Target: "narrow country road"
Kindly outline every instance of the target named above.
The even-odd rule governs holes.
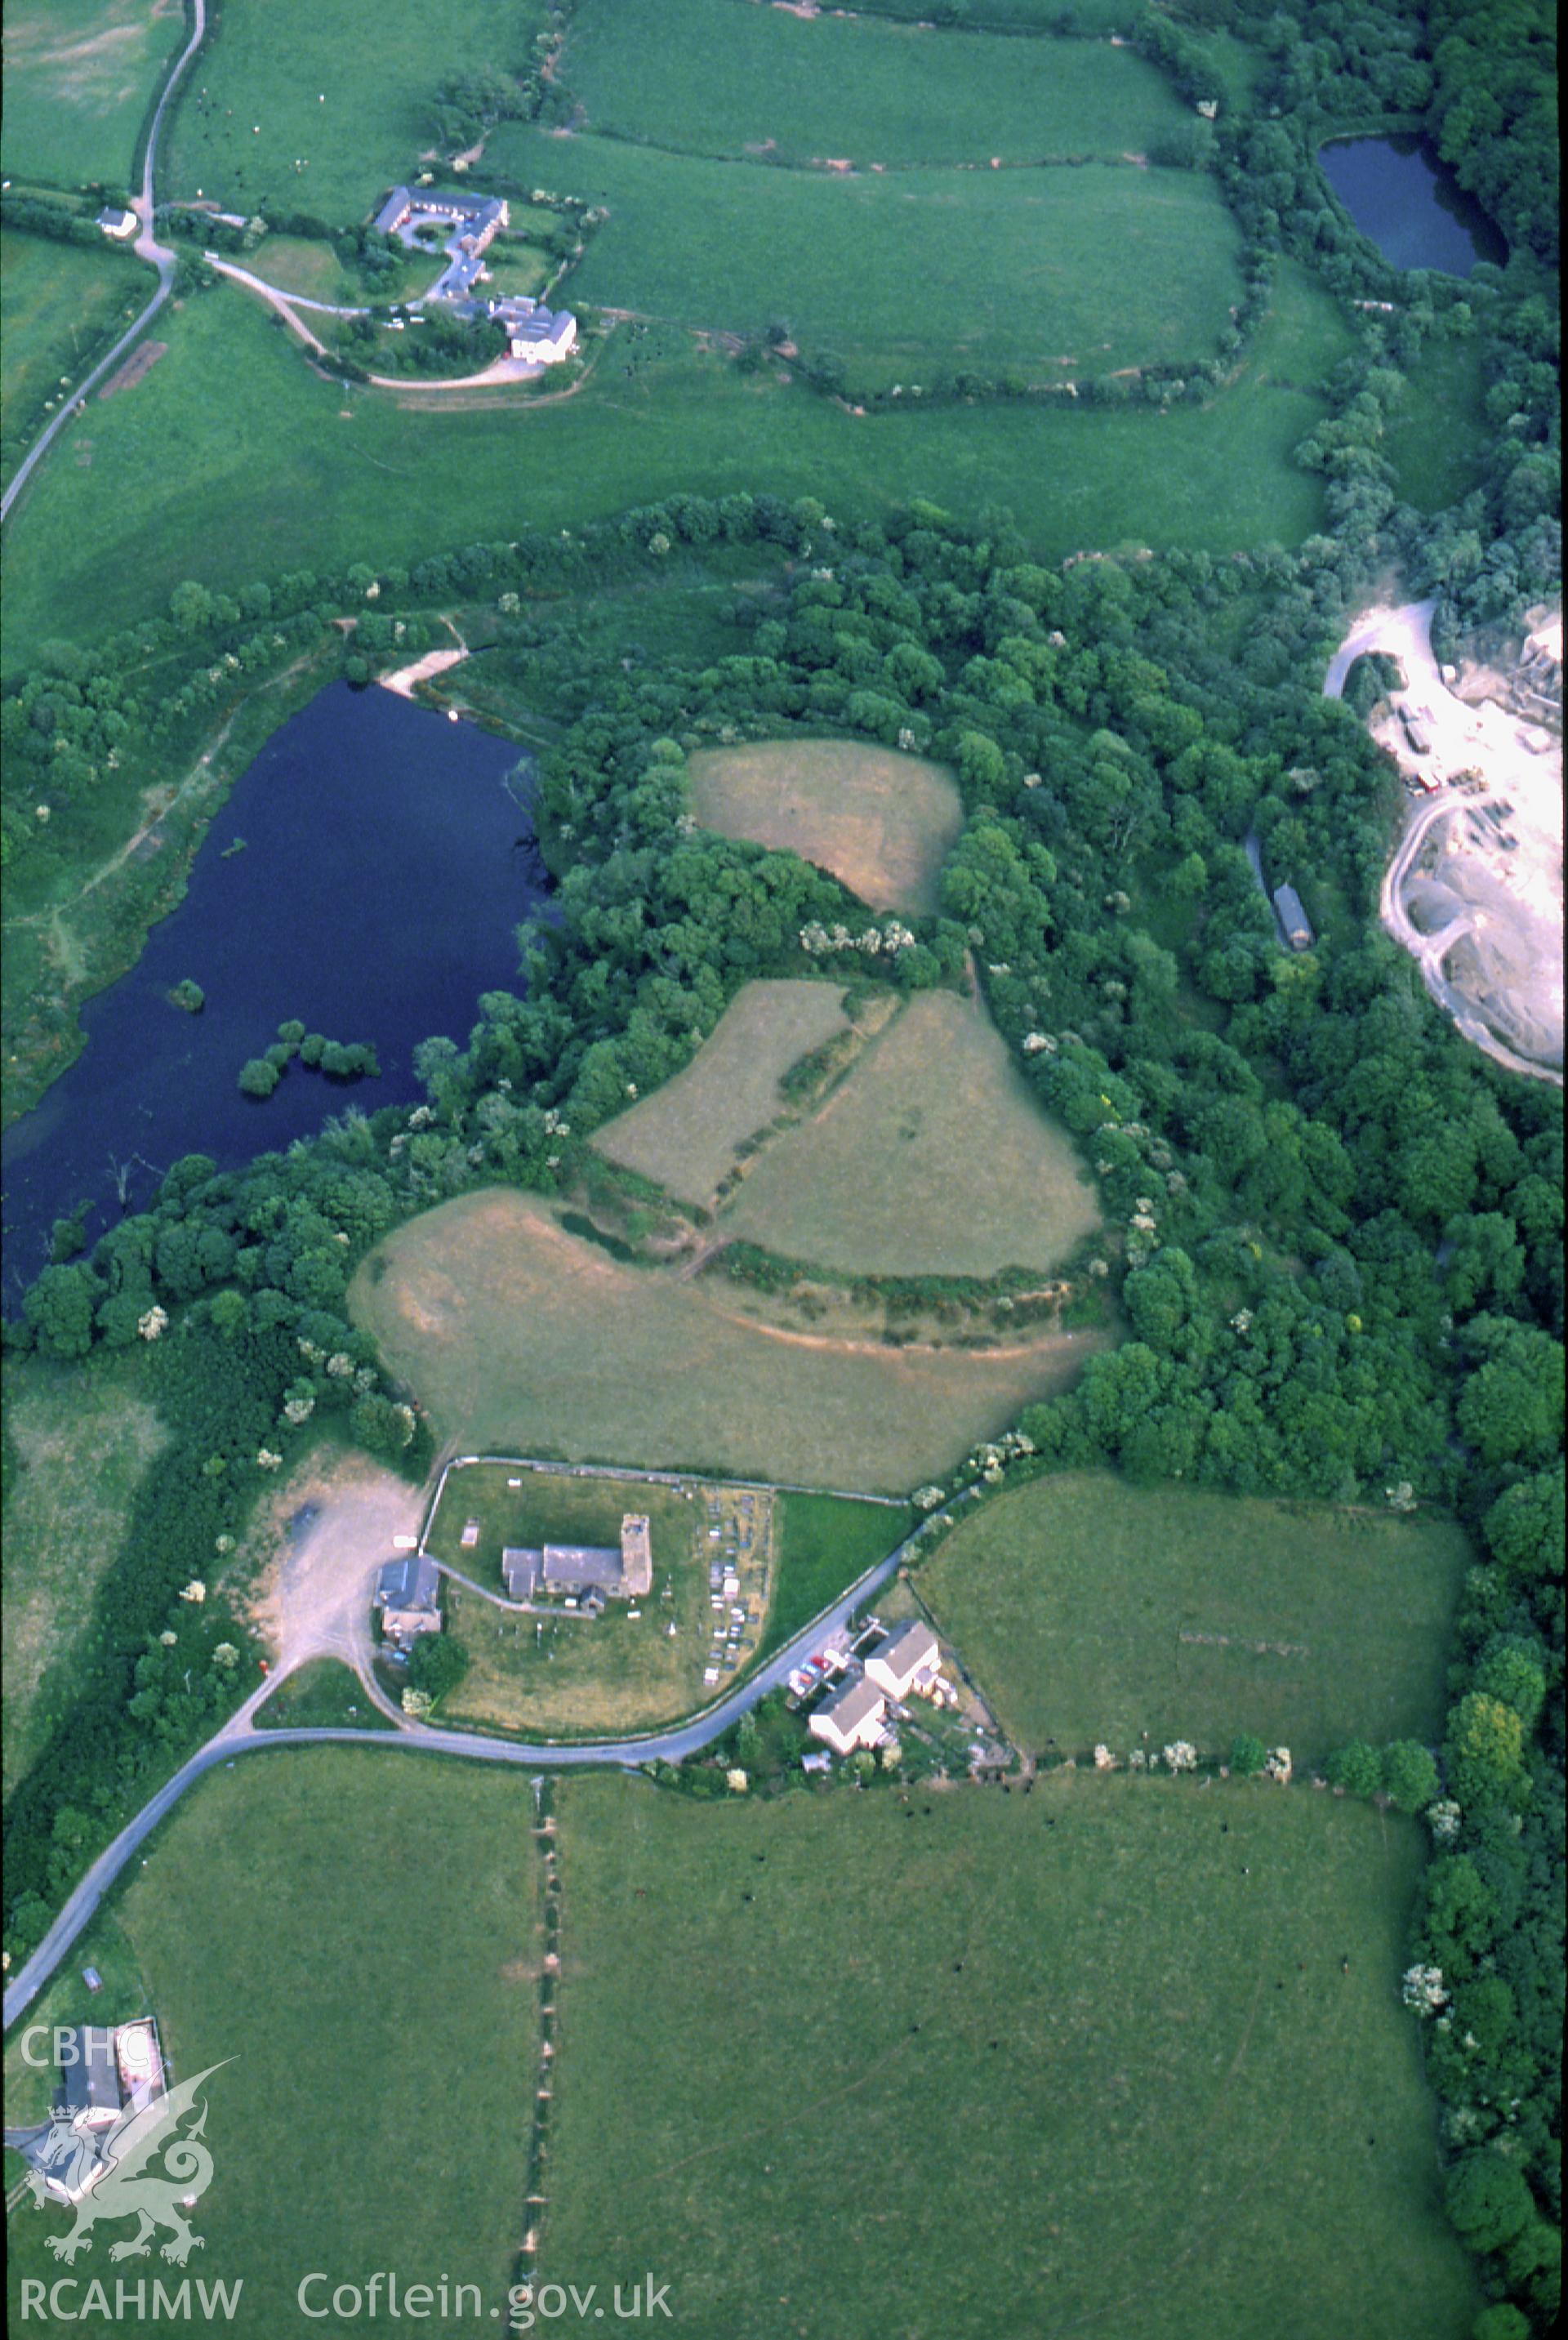
[[[165,113],[174,91],[204,39],[206,0],[193,0],[195,29],[171,70],[159,100],[148,137],[140,193],[131,203],[142,226],[132,250],[156,267],[158,281],[156,292],[131,326],[68,398],[33,445],[0,499],[0,524],[7,518],[18,495],[68,420],[129,350],[170,296],[179,255],[156,242],[154,230],[155,159]]]
[[[386,1748],[521,1766],[534,1772],[599,1766],[633,1769],[656,1760],[679,1762],[711,1742],[822,1645],[827,1637],[890,1579],[917,1542],[912,1535],[862,1575],[736,1689],[693,1720],[651,1734],[614,1741],[525,1743],[422,1726],[383,1731],[333,1728],[255,1729],[255,1712],[293,1667],[282,1667],[243,1704],[217,1733],[171,1778],[93,1863],[35,1949],[4,1992],[4,2025],[6,2029],[22,2015],[95,1912],[104,1894],[189,1788],[213,1768],[262,1749],[332,1743]]]

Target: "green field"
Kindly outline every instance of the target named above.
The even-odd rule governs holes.
[[[124,1540],[132,1496],[165,1440],[158,1416],[137,1385],[142,1356],[115,1357],[100,1351],[90,1371],[31,1356],[12,1358],[5,1365],[4,1397],[12,1461],[5,1505],[4,1700],[3,1709],[4,1786],[6,1796],[34,1760],[73,1691],[98,1582]]]
[[[593,131],[669,149],[737,156],[768,153],[795,163],[836,157],[887,165],[1038,160],[1048,155],[1119,156],[1186,118],[1182,102],[1156,67],[1128,51],[1099,43],[1047,38],[1003,44],[982,34],[897,24],[826,10],[812,18],[741,0],[585,0],[573,19],[559,73]]]
[[[1297,1790],[1057,1775],[1029,1797],[968,1786],[929,1796],[839,1791],[702,1806],[627,1781],[572,1779],[560,1790],[558,1837],[566,1903],[552,2166],[541,2278],[607,2284],[649,2267],[670,2282],[671,2328],[702,2340],[748,2335],[963,2340],[1086,2333],[1128,2340],[1464,2340],[1478,2305],[1473,2275],[1442,2214],[1435,2141],[1415,2034],[1396,1990],[1424,1845],[1415,1826]]]
[[[395,1232],[362,1265],[351,1290],[352,1312],[431,1411],[439,1434],[466,1452],[507,1451],[898,1493],[939,1473],[972,1445],[1014,1422],[1022,1405],[1064,1383],[1093,1344],[1089,1335],[1048,1334],[1002,1353],[898,1351],[778,1330],[730,1315],[705,1282],[681,1282],[664,1271],[621,1266],[599,1247],[565,1233],[545,1207],[514,1192],[487,1191],[439,1206]]]
[[[1441,342],[1428,348],[1407,377],[1404,392],[1394,406],[1378,451],[1394,468],[1400,496],[1423,512],[1434,512],[1454,503],[1482,483],[1489,433],[1483,402],[1485,386],[1480,344],[1474,340]]]
[[[351,307],[384,304],[394,298],[412,300],[422,297],[436,279],[440,267],[429,255],[413,252],[404,264],[401,277],[390,284],[378,283],[372,295],[359,277],[342,264],[332,245],[326,241],[273,234],[268,236],[244,263],[263,279],[281,290],[334,305]]]
[[[373,0],[268,0],[264,7],[231,2],[182,88],[160,172],[160,196],[184,201],[203,194],[235,211],[254,213],[263,205],[308,211],[335,225],[358,222],[392,184],[411,178],[435,141],[433,102],[442,83],[472,73],[513,74],[526,67],[543,12],[534,0],[493,0],[479,9],[461,0],[430,0],[392,11]]]
[[[154,283],[150,273],[124,253],[106,245],[99,252],[14,232],[0,233],[0,310],[4,322],[0,391],[5,422],[0,441],[0,476],[7,479],[46,417],[45,401],[57,401],[79,378],[117,325],[127,324],[149,298]]]
[[[850,1502],[832,1496],[789,1492],[778,1498],[779,1583],[769,1614],[764,1651],[782,1645],[911,1532],[917,1515],[908,1508]]]
[[[924,495],[962,516],[1007,504],[1039,557],[1059,559],[1078,547],[1182,543],[1217,553],[1266,541],[1300,542],[1321,521],[1322,481],[1291,465],[1291,451],[1324,412],[1301,357],[1345,332],[1333,301],[1308,279],[1284,273],[1274,319],[1261,329],[1236,384],[1208,407],[1068,411],[1069,403],[963,406],[855,418],[806,388],[740,374],[724,360],[671,347],[643,361],[650,343],[616,336],[579,394],[523,412],[507,393],[460,392],[441,406],[321,380],[260,303],[230,286],[202,294],[168,322],[169,352],[132,392],[95,406],[87,426],[73,426],[6,523],[6,671],[26,664],[45,639],[94,639],[156,608],[186,576],[227,590],[305,564],[322,572],[360,560],[383,566],[529,525],[559,529],[673,491],[813,493],[843,516],[879,513],[899,500]],[[81,428],[92,435],[90,471],[72,460]]]
[[[1094,1189],[1067,1135],[1044,1115],[980,1003],[943,991],[914,996],[812,1116],[782,1134],[754,1162],[721,1220],[723,1230],[784,1255],[850,1274],[992,1276],[1007,1266],[1049,1269],[1100,1222]]]
[[[1414,1522],[1357,1510],[1131,1486],[1104,1472],[1051,1477],[992,1503],[959,1528],[919,1573],[920,1591],[1019,1744],[1084,1753],[1100,1740],[1124,1755],[1146,1736],[1156,1749],[1180,1736],[1222,1757],[1242,1730],[1290,1747],[1298,1763],[1315,1762],[1353,1737],[1437,1739],[1445,1704],[1444,1662],[1454,1603],[1472,1552],[1463,1529],[1446,1519]]]
[[[239,2314],[219,2328],[262,2340],[312,2327],[295,2308],[296,2285],[312,2269],[362,2282],[372,2268],[396,2269],[404,2284],[449,2275],[481,2285],[485,2306],[462,2330],[491,2330],[490,2307],[502,2300],[521,2231],[540,2038],[541,1875],[527,1778],[497,1769],[417,1760],[369,1749],[273,1750],[210,1775],[176,1810],[108,1919],[101,1917],[31,2015],[44,2023],[104,2019],[75,1978],[107,1935],[115,1978],[137,1970],[177,2077],[233,2058],[209,2083],[206,2135],[215,2170],[194,2224],[205,2241],[185,2273],[245,2284]],[[10,2217],[12,2325],[18,2329],[17,2282],[65,2272],[43,2246],[68,2220],[25,2201]],[[12,2049],[10,2117],[38,2117],[48,2076],[24,2068]],[[382,2312],[346,2327],[383,2340],[409,2328]],[[91,2315],[72,2327],[100,2340],[125,2325]],[[106,2242],[75,2276],[105,2273]]]
[[[795,1064],[849,1026],[842,1010],[841,985],[792,980],[749,982],[737,995],[694,1059],[670,1080],[595,1133],[594,1147],[608,1158],[657,1182],[673,1195],[695,1204],[705,1204],[733,1165],[738,1149],[784,1109],[779,1083]]]
[[[185,37],[184,12],[178,0],[7,0],[4,27],[5,113],[0,158],[5,176],[67,188],[100,183],[124,192],[128,188],[138,136],[168,65]]]
[[[809,357],[836,352],[855,391],[931,383],[961,369],[1048,382],[1211,355],[1242,289],[1236,262],[1240,235],[1213,181],[1200,174],[1092,163],[1080,169],[825,174],[711,160],[586,136],[564,142],[515,124],[496,135],[486,162],[511,184],[546,187],[608,206],[611,214],[563,287],[574,302],[622,309],[692,327],[754,334],[782,320]]]
[[[688,762],[693,808],[703,826],[796,853],[832,872],[873,908],[933,916],[939,908],[938,874],[963,826],[963,808],[957,788],[945,767],[860,742],[793,739],[697,752]]]

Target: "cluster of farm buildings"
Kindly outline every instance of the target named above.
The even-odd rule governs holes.
[[[164,2064],[155,2019],[147,2015],[113,2028],[84,2024],[59,2028],[53,2037],[56,2074],[53,2119],[28,2129],[6,2129],[4,2141],[29,2164],[47,2196],[69,2203],[76,2201],[100,2172],[101,2165],[92,2154],[79,2159],[60,2155],[59,2129],[65,2127],[88,2142],[147,2107],[166,2093]],[[84,1970],[90,1988],[100,1988],[93,1968]]]
[[[425,303],[438,302],[468,321],[498,322],[506,332],[509,357],[546,365],[561,362],[576,347],[577,323],[570,311],[554,312],[528,295],[486,296],[478,290],[490,274],[483,256],[494,235],[509,223],[508,205],[502,198],[429,193],[401,186],[393,189],[375,216],[374,228],[412,250],[421,248],[421,229],[442,232],[447,265],[425,298]]]

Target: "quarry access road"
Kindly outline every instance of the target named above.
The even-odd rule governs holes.
[[[177,253],[157,242],[154,233],[154,184],[157,148],[166,110],[175,87],[205,39],[205,0],[193,0],[195,28],[170,71],[155,111],[147,143],[141,189],[131,206],[141,225],[133,251],[157,269],[158,288],[129,328],[67,399],[31,448],[0,499],[0,524],[7,518],[19,493],[68,420],[129,350],[170,296],[177,264]]]
[[[90,1921],[106,1892],[187,1790],[211,1770],[263,1749],[332,1744],[355,1745],[521,1766],[532,1772],[595,1767],[633,1770],[656,1761],[679,1762],[700,1751],[782,1682],[894,1574],[917,1543],[918,1531],[860,1576],[736,1689],[689,1720],[654,1733],[619,1740],[526,1743],[421,1725],[381,1731],[331,1727],[256,1728],[256,1712],[306,1652],[262,1684],[209,1741],[181,1767],[95,1859],[4,1994],[5,2029],[20,2018]]]

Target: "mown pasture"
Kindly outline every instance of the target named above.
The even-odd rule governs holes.
[[[960,371],[1059,383],[1146,365],[1210,357],[1243,289],[1236,263],[1240,233],[1208,176],[1091,162],[1081,168],[829,174],[714,160],[584,135],[561,143],[533,128],[507,124],[487,149],[487,168],[513,183],[584,198],[610,212],[563,288],[573,302],[633,312],[693,328],[755,335],[781,322],[809,359],[831,352],[845,362],[851,392],[925,386]]]
[[[962,1524],[919,1572],[920,1591],[1020,1745],[1082,1754],[1102,1740],[1119,1753],[1182,1738],[1223,1757],[1240,1730],[1290,1747],[1297,1763],[1315,1763],[1351,1738],[1435,1740],[1442,1732],[1447,1640],[1461,1581],[1473,1556],[1463,1529],[1448,1519],[1412,1522],[1355,1509],[1134,1486],[1106,1472],[1051,1476],[994,1502]]]
[[[0,475],[6,480],[47,418],[45,402],[66,396],[117,326],[127,325],[152,293],[153,275],[121,251],[86,249],[15,232],[0,233],[0,311],[4,317],[4,336],[0,345],[0,411],[5,415],[0,439]]]
[[[4,30],[5,109],[0,156],[5,176],[67,189],[98,183],[128,192],[139,134],[173,57],[185,39],[185,14],[178,0],[6,0]]]
[[[587,130],[667,149],[800,163],[833,159],[883,165],[1009,163],[1067,155],[1119,158],[1188,117],[1178,95],[1156,68],[1126,48],[1053,37],[1002,43],[986,34],[825,11],[808,18],[789,9],[736,5],[738,0],[586,0],[574,17],[558,74],[584,113]]]
[[[739,374],[723,357],[617,332],[577,393],[529,409],[507,392],[454,393],[441,402],[323,381],[262,304],[232,286],[203,292],[168,320],[168,353],[132,392],[93,407],[91,470],[74,461],[74,423],[9,518],[5,671],[25,665],[47,639],[89,640],[145,614],[188,576],[225,590],[303,565],[326,573],[362,560],[382,566],[521,529],[570,527],[675,491],[814,494],[842,517],[877,516],[896,501],[924,496],[961,517],[1007,505],[1037,557],[1058,560],[1083,547],[1182,544],[1218,554],[1270,540],[1298,543],[1322,521],[1322,481],[1292,465],[1292,451],[1325,411],[1299,349],[1344,332],[1332,299],[1309,279],[1284,271],[1275,306],[1231,386],[1206,407],[1075,411],[1072,403],[964,405],[856,417],[802,386]],[[1282,338],[1291,344],[1287,372],[1275,357]]]
[[[693,1204],[705,1204],[734,1163],[738,1150],[784,1109],[780,1081],[794,1065],[848,1027],[841,985],[794,980],[759,980],[746,985],[731,1002],[693,1060],[672,1078],[596,1132],[593,1144],[603,1156],[657,1182],[671,1194]]]
[[[900,1351],[780,1330],[729,1314],[709,1284],[619,1264],[600,1247],[564,1232],[546,1207],[515,1192],[486,1191],[440,1206],[400,1228],[362,1264],[351,1290],[351,1310],[430,1411],[439,1437],[471,1450],[623,1462],[876,1492],[900,1492],[942,1472],[974,1443],[1014,1422],[1020,1407],[1068,1380],[1092,1344],[1090,1335],[1046,1334],[999,1353]]]
[[[773,1140],[751,1165],[720,1222],[723,1230],[782,1255],[850,1275],[987,1277],[1011,1266],[1045,1270],[1057,1264],[1100,1221],[1095,1193],[1068,1136],[1043,1114],[979,1002],[935,990],[916,996],[870,1046],[816,1113]]]
[[[608,2283],[647,2266],[669,2280],[675,2326],[698,2340],[818,2333],[824,2301],[843,2339],[991,2340],[996,2334],[1115,2333],[1119,2340],[1334,2340],[1353,2330],[1391,2340],[1464,2340],[1478,2305],[1473,2274],[1445,2221],[1417,2037],[1396,1988],[1424,1848],[1416,1825],[1294,1790],[1077,1774],[1017,1789],[807,1793],[704,1805],[624,1780],[570,1780],[558,1791],[558,1837],[565,1899],[551,2206],[539,2269],[542,2280]]]
[[[939,907],[938,872],[962,829],[963,811],[958,790],[945,767],[859,741],[791,739],[698,751],[689,760],[692,806],[700,823],[719,832],[795,852],[835,875],[872,908],[933,916]]]
[[[505,5],[477,10],[461,0],[422,0],[418,6],[390,11],[370,0],[269,0],[265,8],[227,6],[180,91],[160,172],[160,194],[187,202],[201,193],[232,210],[253,213],[263,205],[308,213],[335,226],[358,223],[392,184],[411,179],[435,146],[435,101],[441,85],[470,74],[514,74],[527,67],[544,12],[537,0],[505,0]]]
[[[89,1634],[95,1588],[124,1541],[133,1494],[164,1443],[164,1425],[140,1386],[140,1356],[114,1356],[101,1350],[89,1366],[60,1364],[34,1355],[7,1360],[4,1380],[7,1459],[4,1522],[5,1565],[3,1749],[6,1796],[40,1751],[57,1714],[68,1702]]]
[[[107,1926],[116,1931],[115,1974],[133,1961],[177,2077],[223,2064],[204,2091],[213,2175],[194,2223],[205,2240],[185,2273],[244,2284],[238,2313],[223,2328],[252,2340],[302,2327],[295,2289],[312,2269],[361,2283],[372,2268],[397,2269],[402,2284],[458,2277],[482,2285],[484,2327],[503,2299],[518,2246],[539,2061],[542,1894],[531,1784],[523,1774],[365,1748],[275,1749],[213,1771],[178,1806],[119,1895],[112,1919],[100,1918],[30,2014],[43,2024],[103,2019],[76,1978]],[[67,2229],[67,2213],[25,2206],[10,2226],[12,2323],[17,2320],[18,2280],[62,2274],[43,2241]],[[408,2326],[389,2317],[382,2310],[355,2318],[352,2329],[384,2339]],[[41,2092],[46,2077],[8,2061],[8,2075]],[[124,2327],[91,2315],[74,2327],[97,2335]],[[18,2089],[12,2116],[38,2115]]]

